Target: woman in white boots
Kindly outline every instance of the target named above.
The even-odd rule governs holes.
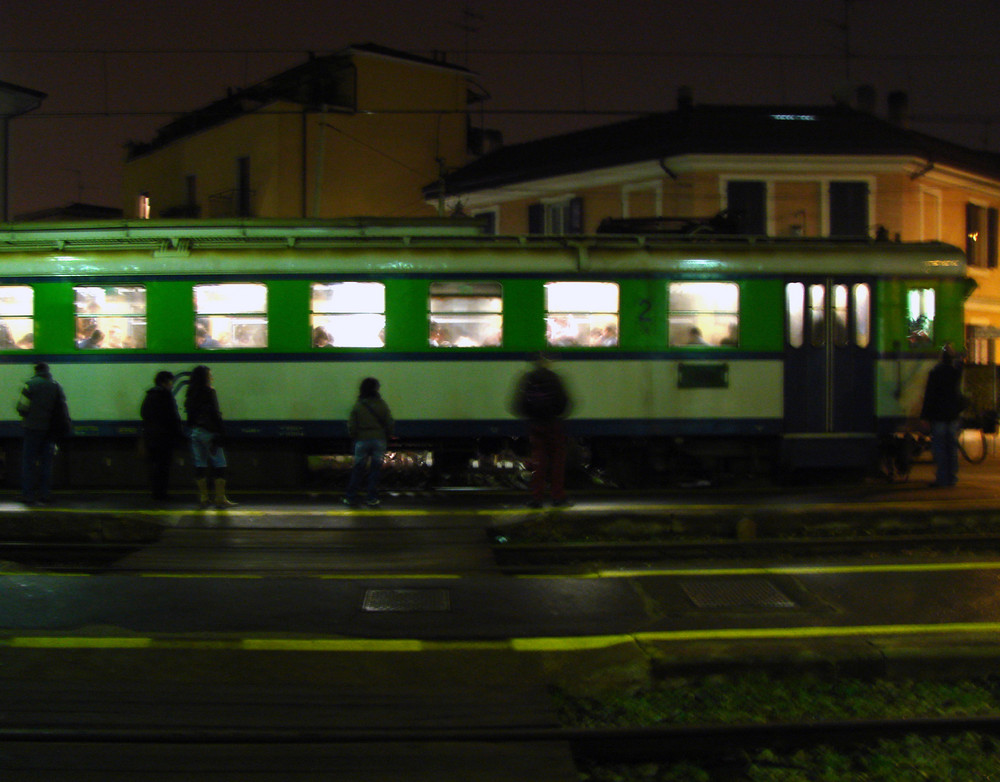
[[[214,503],[217,508],[224,509],[235,505],[225,495],[226,481],[225,477],[226,459],[222,446],[223,424],[216,393],[211,384],[211,371],[206,365],[199,365],[192,370],[185,400],[185,410],[190,433],[194,465],[199,496],[199,508],[205,508],[210,505],[209,478],[214,476]]]

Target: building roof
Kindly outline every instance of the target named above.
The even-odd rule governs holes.
[[[840,105],[766,106],[688,105],[679,109],[501,148],[445,176],[446,194],[450,196],[576,173],[685,155],[790,155],[912,156],[935,164],[950,165],[1000,180],[1000,154],[976,151],[911,130],[867,112]],[[439,198],[440,181],[424,187],[425,198]]]
[[[225,97],[180,116],[157,130],[151,142],[128,142],[128,158],[133,159],[158,149],[178,139],[226,122],[278,101],[287,101],[309,107],[354,111],[356,102],[353,58],[359,54],[375,55],[443,69],[471,76],[471,72],[461,66],[396,50],[370,43],[351,46],[329,55],[319,57],[311,56],[306,62],[243,89],[229,91]]]
[[[0,116],[11,117],[31,111],[38,107],[47,96],[45,93],[6,82],[0,80]]]

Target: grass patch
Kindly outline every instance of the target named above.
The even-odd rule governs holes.
[[[920,717],[961,717],[1000,713],[1000,681],[995,679],[944,681],[829,679],[809,674],[775,678],[762,673],[663,680],[651,687],[597,697],[573,697],[562,691],[554,693],[561,720],[569,727],[640,727],[689,724],[727,724]],[[966,734],[944,737],[908,736],[899,740],[886,740],[849,750],[824,746],[784,753],[765,749],[735,761],[720,759],[718,763],[639,764],[628,766],[583,766],[580,778],[594,782],[681,782],[706,782],[735,779],[757,782],[888,782],[938,780],[1000,780],[1000,742],[991,737]]]

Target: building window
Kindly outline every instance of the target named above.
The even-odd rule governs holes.
[[[385,345],[385,287],[382,283],[370,282],[340,282],[336,283],[316,283],[312,285],[311,310],[312,346],[316,348],[333,347],[358,347],[379,348]]]
[[[198,349],[267,348],[267,286],[263,284],[243,283],[214,284],[194,286],[195,320],[195,342]]]
[[[608,282],[550,282],[545,284],[546,312],[546,336],[548,345],[558,347],[613,347],[618,345],[619,305],[619,290],[617,284]]]
[[[137,203],[137,215],[138,219],[149,219],[151,206],[150,197],[148,193],[144,192],[138,196]]]
[[[829,184],[830,214],[830,237],[867,237],[869,233],[869,187],[867,182],[859,181],[834,181]]]
[[[729,282],[675,282],[669,284],[668,338],[670,346],[726,346],[735,347],[739,345],[739,285]]]
[[[985,268],[996,268],[998,261],[998,210],[969,203],[966,208],[967,225],[966,230],[966,253],[970,265]]]
[[[529,205],[529,234],[557,235],[578,234],[583,233],[583,198],[569,198],[561,200]]]
[[[0,286],[0,350],[30,349],[34,347],[33,306],[33,289],[29,286]]]
[[[436,282],[430,284],[429,307],[429,345],[436,347],[499,347],[502,343],[502,287],[500,283],[488,282]]]
[[[141,349],[146,347],[146,290],[144,286],[102,286],[74,287],[76,323],[76,347],[80,349]]]
[[[907,310],[908,342],[912,345],[926,345],[934,342],[935,300],[935,290],[930,288],[912,289],[908,291],[906,306]]]
[[[767,192],[766,183],[762,181],[735,180],[727,182],[727,196],[726,210],[735,227],[736,233],[746,235],[767,235]]]

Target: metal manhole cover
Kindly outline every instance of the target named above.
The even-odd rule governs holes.
[[[371,612],[403,612],[450,611],[450,595],[448,590],[444,589],[368,589],[365,594],[363,604],[363,610]]]
[[[759,578],[744,578],[742,579],[703,579],[696,581],[681,582],[681,587],[690,600],[699,608],[794,608],[798,605],[767,579]]]

